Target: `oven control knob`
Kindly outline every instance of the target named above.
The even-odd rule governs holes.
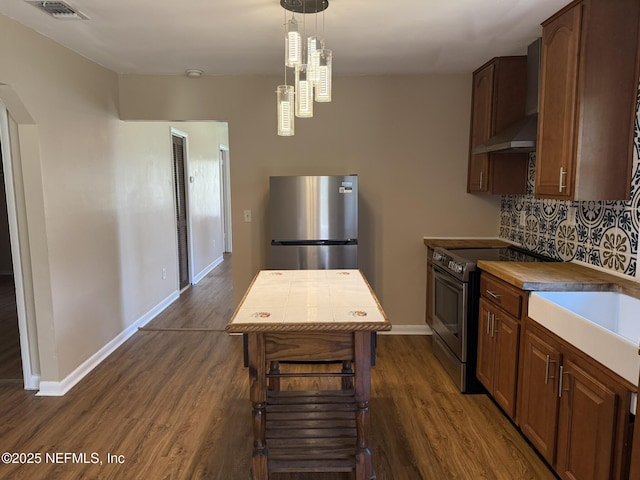
[[[438,261],[440,261],[443,257],[443,255],[442,254],[438,252],[434,252],[433,255],[433,260]]]

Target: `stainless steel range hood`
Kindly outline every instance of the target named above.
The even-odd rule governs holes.
[[[537,125],[538,115],[538,90],[540,63],[541,39],[537,40],[528,46],[527,63],[527,86],[526,109],[526,117],[508,127],[482,144],[475,147],[472,152],[473,154],[493,152],[500,153],[527,152],[533,152],[536,148]]]

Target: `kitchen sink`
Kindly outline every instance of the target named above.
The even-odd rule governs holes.
[[[637,386],[640,372],[640,358],[638,351],[640,340],[640,299],[616,292],[569,291],[571,292],[532,292],[529,302],[528,316],[633,384]]]

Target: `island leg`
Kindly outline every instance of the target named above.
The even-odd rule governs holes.
[[[266,443],[266,391],[267,387],[265,350],[264,335],[252,333],[248,335],[248,357],[250,381],[250,400],[252,404],[252,421],[254,441],[253,443],[252,466],[252,480],[268,480],[269,476],[268,472],[267,457],[268,450]]]
[[[369,406],[370,396],[371,345],[371,336],[370,332],[354,332],[355,360],[355,389],[356,411],[356,429],[357,433],[356,448],[356,469],[355,476],[356,480],[370,480],[373,476],[373,469],[370,449],[368,443],[370,424]]]

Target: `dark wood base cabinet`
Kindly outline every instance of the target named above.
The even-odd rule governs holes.
[[[522,432],[545,459],[551,464],[555,464],[556,442],[556,429],[558,406],[558,368],[561,361],[561,355],[558,349],[554,347],[554,342],[544,334],[527,329],[524,335],[522,346],[522,359],[520,399],[518,412],[519,424]]]
[[[626,480],[629,476],[630,447],[627,443],[632,425],[630,411],[631,391],[636,388],[531,320],[527,319],[522,345],[522,355],[518,417],[521,430],[562,479],[571,480]]]
[[[631,451],[631,463],[629,479],[632,480],[636,480],[640,479],[640,419],[637,419],[637,410],[634,428],[632,448]],[[639,356],[640,354],[640,347],[639,349]],[[639,380],[639,387],[640,385],[640,378]]]
[[[487,389],[497,403],[511,419],[515,419],[516,409],[516,401],[521,320],[521,316],[527,311],[525,294],[520,290],[483,271],[480,282],[480,289],[481,297],[479,307],[477,378]]]

